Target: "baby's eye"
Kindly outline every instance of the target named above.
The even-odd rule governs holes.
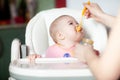
[[[69,25],[73,25],[73,22],[70,22]]]

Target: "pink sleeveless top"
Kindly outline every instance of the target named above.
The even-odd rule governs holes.
[[[46,50],[46,57],[49,58],[56,58],[69,57],[73,57],[74,55],[73,51],[75,47],[75,45],[74,45],[68,49],[65,49],[58,45],[59,44],[55,44],[51,46]]]

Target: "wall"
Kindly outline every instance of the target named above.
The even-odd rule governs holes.
[[[116,15],[118,10],[120,7],[119,5],[120,1],[120,0],[91,0],[89,1],[94,2],[100,5],[101,8],[107,13],[111,14],[112,15]],[[68,8],[77,9],[79,10],[83,9],[83,5],[82,4],[83,2],[87,2],[89,0],[67,0],[67,6]]]
[[[25,30],[25,25],[24,27],[16,28],[13,27],[11,28],[0,29],[0,45],[1,43],[0,48],[2,48],[2,51],[0,53],[0,80],[8,80],[9,75],[9,71],[8,70],[10,61],[11,49],[11,43],[14,38],[19,38],[24,45],[25,41],[24,43],[25,36],[24,38]],[[0,27],[2,27],[1,25]]]
[[[38,0],[38,11],[37,9],[38,12],[44,10],[50,9],[55,7],[55,3],[54,5],[55,1],[56,0]]]

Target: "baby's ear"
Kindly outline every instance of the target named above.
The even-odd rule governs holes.
[[[58,32],[56,33],[57,39],[62,40],[66,39],[65,38],[65,36],[60,32]]]

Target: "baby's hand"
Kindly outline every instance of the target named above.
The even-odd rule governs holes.
[[[42,57],[38,54],[30,54],[28,57],[28,60],[29,58],[30,62],[34,62],[36,58],[40,58]]]

